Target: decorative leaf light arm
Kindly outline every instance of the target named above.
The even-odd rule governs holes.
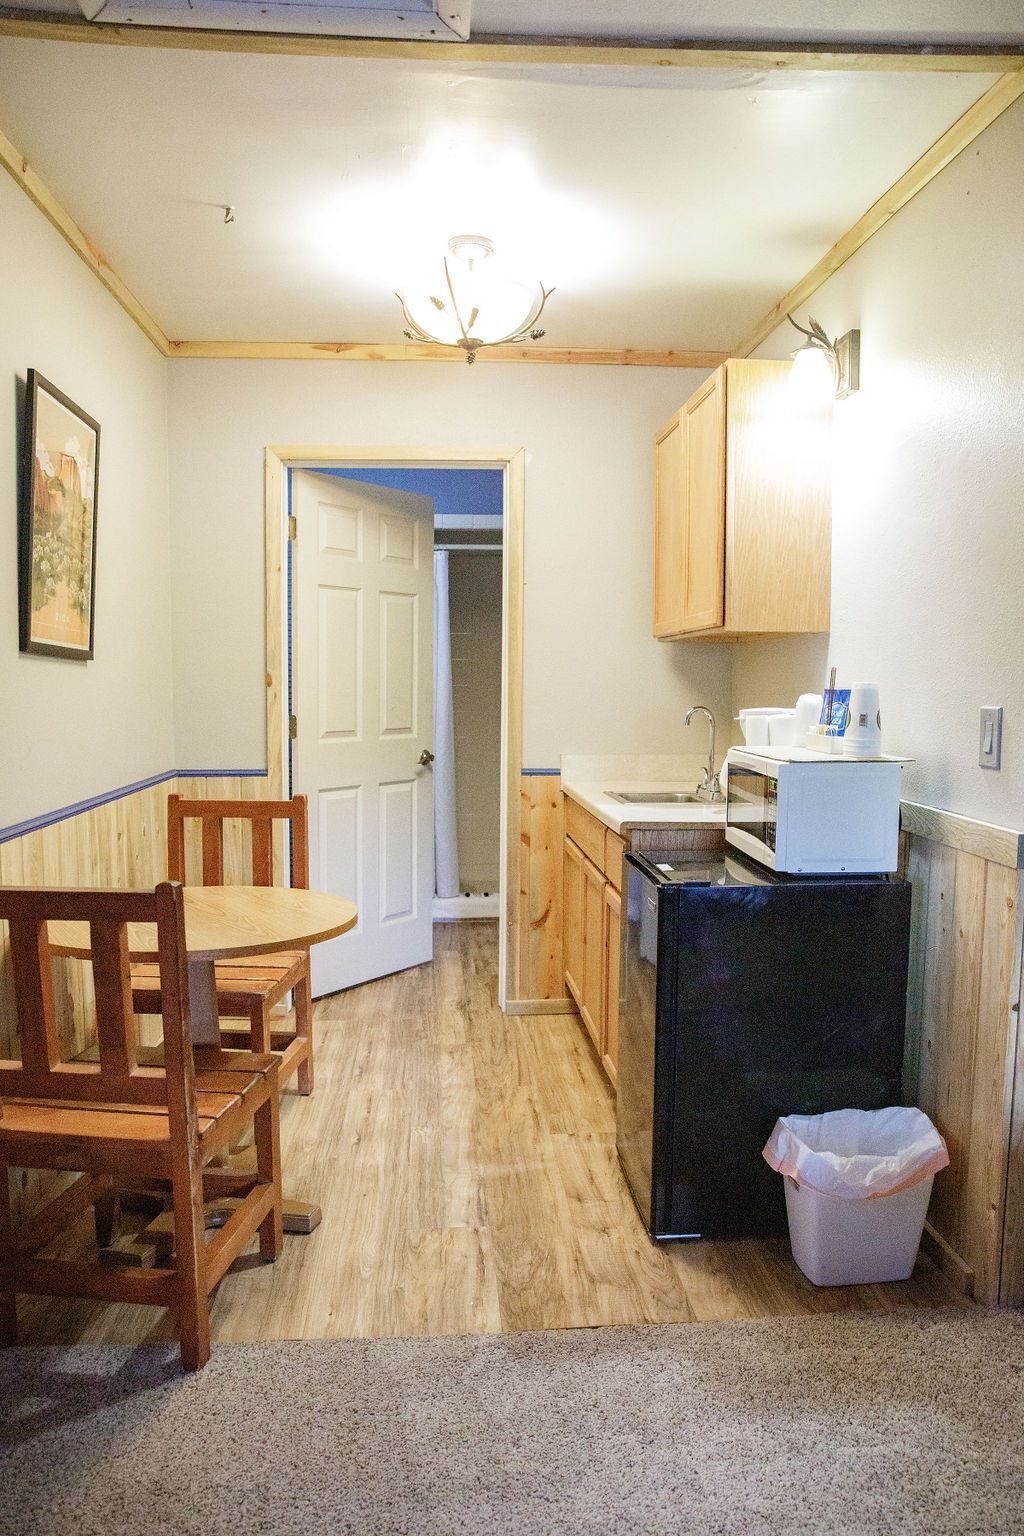
[[[538,284],[541,295],[540,303],[524,325],[505,335],[486,342],[469,334],[458,307],[451,280],[447,260],[445,260],[445,273],[452,307],[461,335],[455,343],[444,343],[424,330],[412,317],[404,299],[399,293],[395,295],[401,306],[406,324],[403,333],[409,340],[432,345],[454,345],[464,351],[468,363],[473,364],[478,350],[485,346],[508,345],[542,338],[546,334],[544,329],[537,326],[547,301],[555,289],[545,289],[542,282]],[[480,312],[475,307],[469,318],[468,325],[471,330]],[[431,300],[440,311],[447,308],[442,300]]]
[[[787,314],[787,319],[799,332],[809,338],[805,346],[821,350],[825,355],[830,365],[836,386],[840,382],[842,370],[835,343],[830,339],[822,326],[812,317],[808,315],[808,327],[801,326],[791,314]]]

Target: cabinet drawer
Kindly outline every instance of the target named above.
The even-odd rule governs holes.
[[[603,868],[605,859],[605,835],[606,829],[602,823],[571,798],[565,797],[565,832],[598,868]]]
[[[605,829],[605,855],[603,863],[604,873],[616,891],[621,889],[622,857],[627,845],[626,841],[610,829]]]

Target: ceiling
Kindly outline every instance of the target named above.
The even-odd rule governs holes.
[[[769,8],[760,0],[471,0],[472,35],[503,34],[646,39],[660,41],[679,39],[761,42],[881,42],[885,41],[1004,46],[1024,44],[1024,10],[1020,0],[960,0],[773,0]],[[21,0],[4,0],[4,8],[75,16],[100,13],[99,0]]]
[[[479,66],[100,46],[0,37],[0,126],[173,340],[401,341],[395,292],[426,266],[435,275],[448,235],[468,231],[491,235],[501,252],[557,290],[544,315],[551,347],[728,349],[994,80],[987,74],[852,72],[760,74],[735,70]]]

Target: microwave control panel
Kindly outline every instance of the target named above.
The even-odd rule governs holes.
[[[764,826],[764,840],[769,849],[774,852],[776,848],[778,806],[778,778],[767,778]]]

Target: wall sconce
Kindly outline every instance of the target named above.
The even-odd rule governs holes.
[[[860,346],[860,329],[852,329],[833,342],[821,326],[813,317],[808,316],[809,328],[799,325],[791,315],[786,315],[790,322],[806,339],[793,352],[794,370],[813,377],[816,372],[823,375],[826,371],[836,398],[844,399],[859,389]]]

